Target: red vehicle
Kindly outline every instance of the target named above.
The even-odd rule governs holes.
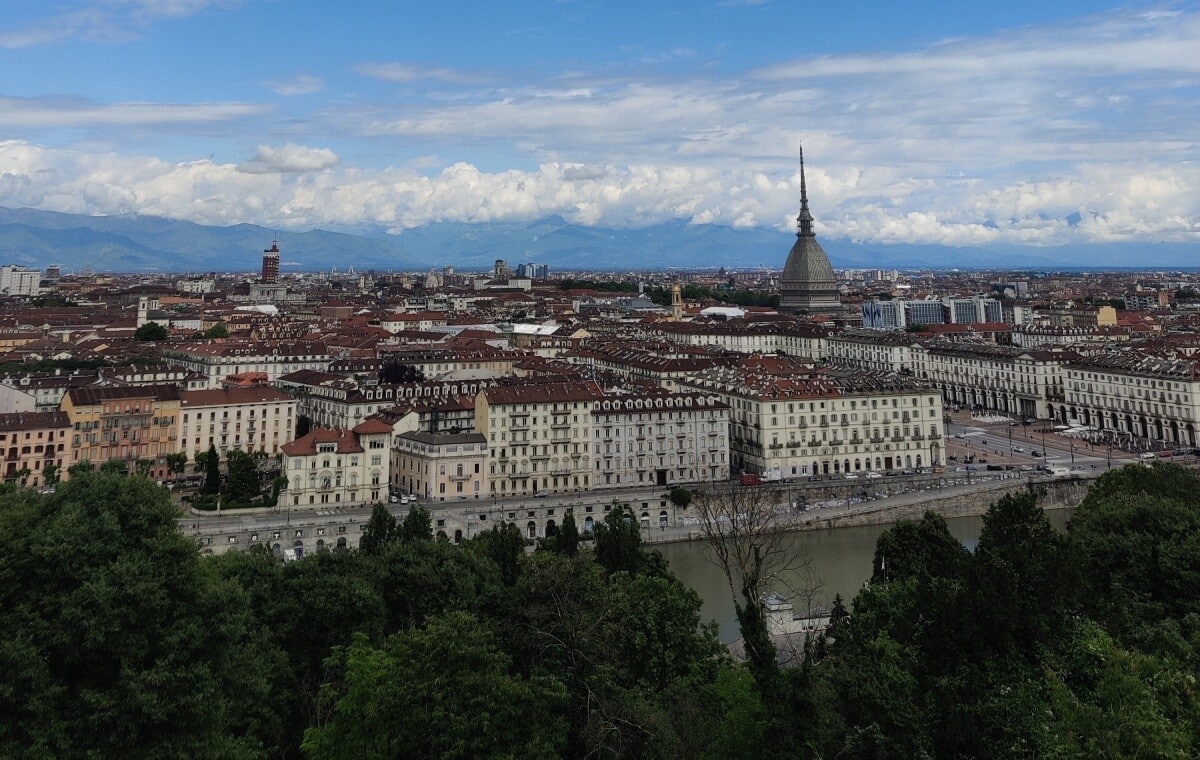
[[[740,476],[741,485],[746,486],[756,486],[761,484],[762,482],[761,478],[756,474],[743,472]]]

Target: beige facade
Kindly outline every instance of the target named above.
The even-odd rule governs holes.
[[[1073,362],[1064,369],[1065,401],[1052,410],[1055,419],[1066,424],[1073,423],[1088,426],[1112,436],[1127,436],[1183,446],[1200,446],[1200,374],[1195,360],[1172,360],[1130,355],[1119,357],[1099,357]]]
[[[390,426],[372,419],[351,429],[333,430],[318,428],[307,435],[283,446],[282,474],[287,480],[287,485],[280,495],[280,506],[300,507],[359,506],[387,501],[389,457]]]
[[[483,435],[471,433],[443,434],[420,432],[408,432],[395,437],[391,455],[391,485],[394,492],[412,494],[427,500],[437,502],[487,498],[489,494],[488,483],[488,453],[487,440]]]
[[[209,389],[220,388],[224,379],[232,375],[255,372],[264,373],[272,382],[286,374],[302,370],[323,370],[328,367],[332,358],[323,346],[315,343],[263,342],[231,342],[198,343],[185,349],[164,350],[162,356],[165,362],[186,368],[205,378]]]
[[[246,387],[181,392],[180,397],[180,450],[187,455],[189,461],[194,461],[197,453],[206,452],[213,445],[223,461],[232,449],[251,453],[260,451],[272,456],[279,454],[282,446],[294,438],[297,420],[297,400],[291,396],[271,387]]]
[[[945,458],[942,398],[934,389],[898,375],[844,370],[798,375],[773,375],[720,370],[703,374],[693,381],[694,386],[715,394],[732,409],[730,451],[733,470],[760,473],[776,471],[781,478],[789,478],[890,471],[944,465]]]
[[[490,496],[528,496],[537,493],[564,493],[590,490],[594,484],[593,460],[591,451],[592,429],[592,402],[602,395],[598,387],[583,382],[495,387],[484,390],[475,398],[476,431],[486,437],[489,455],[488,474]]]
[[[1063,397],[1063,368],[1074,353],[1042,349],[1029,349],[991,344],[943,341],[922,343],[912,340],[911,336],[870,331],[849,331],[830,339],[830,361],[837,366],[884,372],[899,372],[941,389],[946,404],[990,410],[1014,416],[1044,419],[1048,417],[1050,406],[1059,404]]]

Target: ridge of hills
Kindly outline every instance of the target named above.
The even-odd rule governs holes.
[[[325,230],[281,231],[250,224],[215,226],[135,214],[96,216],[0,207],[0,262],[38,268],[57,263],[65,271],[162,272],[253,271],[259,268],[262,251],[277,239],[282,250],[282,272],[354,267],[359,270],[417,270],[449,265],[473,271],[490,268],[495,259],[549,264],[553,271],[575,270],[610,271],[681,268],[782,269],[793,240],[790,234],[772,229],[749,229],[671,222],[636,228],[590,227],[571,223],[557,215],[531,221],[477,223],[439,222],[393,234],[370,228],[355,234]],[[1062,268],[1195,268],[1200,266],[1200,246],[1180,243],[1075,245],[1038,248],[1017,246],[956,247],[928,244],[879,245],[821,238],[835,268],[1029,269]]]

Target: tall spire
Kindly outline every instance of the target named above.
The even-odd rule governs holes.
[[[806,187],[804,167],[803,150],[801,144],[800,149],[801,196],[801,204],[799,216],[797,217],[798,227],[797,237],[803,236],[810,237],[816,236],[813,229],[813,218],[809,210]]]

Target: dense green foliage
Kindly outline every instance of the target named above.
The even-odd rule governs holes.
[[[1121,758],[1128,757],[1193,757],[1200,754],[1200,582],[1200,477],[1175,465],[1156,464],[1153,468],[1133,466],[1102,476],[1073,516],[1065,535],[1052,529],[1031,495],[1005,497],[989,510],[976,552],[968,555],[949,534],[940,516],[896,525],[878,540],[873,579],[809,662],[820,729],[810,740],[812,753],[825,757]]]
[[[693,285],[684,285],[681,289],[681,296],[686,301],[713,301],[741,306],[778,307],[780,295],[744,289],[711,288]],[[645,289],[645,297],[661,306],[669,306],[671,302],[671,288],[652,286]]]
[[[134,339],[138,341],[158,341],[167,340],[169,333],[166,327],[156,322],[147,322],[136,329],[133,335]]]
[[[965,551],[937,515],[895,525],[879,538],[871,581],[846,610],[838,598],[829,637],[811,640],[798,667],[731,661],[699,614],[699,599],[642,546],[635,520],[613,507],[588,545],[570,520],[538,551],[528,553],[519,528],[502,524],[459,547],[432,536],[429,513],[416,507],[399,522],[381,506],[374,511],[359,551],[320,552],[285,564],[263,548],[204,558],[180,532],[165,492],[143,477],[80,468],[50,496],[11,486],[0,493],[0,726],[0,757],[306,757],[905,758],[1056,758],[1193,757],[1200,754],[1200,477],[1177,466],[1159,464],[1110,472],[1097,482],[1063,534],[1051,528],[1031,494],[1007,497],[991,507],[975,552]],[[745,632],[760,637],[761,608],[745,598],[738,606]]]
[[[577,280],[568,278],[560,281],[559,286],[560,290],[583,289],[601,292],[624,293],[637,293],[640,286],[635,282],[617,282],[611,281]]]

